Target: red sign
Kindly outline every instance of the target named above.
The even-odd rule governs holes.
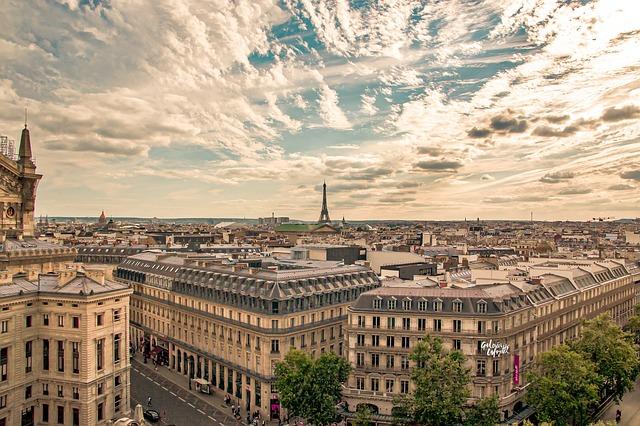
[[[515,353],[514,357],[514,361],[513,380],[513,384],[515,385],[519,385],[520,380],[520,368],[519,355]]]

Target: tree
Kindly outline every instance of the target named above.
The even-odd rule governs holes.
[[[321,426],[334,422],[336,417],[336,404],[340,401],[342,384],[347,380],[351,367],[346,360],[332,353],[324,353],[318,359],[314,359],[307,353],[297,350],[292,350],[285,357],[283,362],[277,363],[275,368],[276,384],[281,404],[289,411],[290,416],[299,416],[305,418],[310,424]]]
[[[353,423],[354,426],[371,426],[371,409],[364,404],[360,404],[357,409],[355,421]]]
[[[636,344],[640,344],[640,304],[634,306],[634,316],[631,317],[627,323],[624,328],[626,332],[631,333],[633,337]]]
[[[593,362],[585,358],[579,353],[573,351],[566,345],[561,345],[539,355],[537,364],[527,377],[530,384],[526,396],[526,402],[535,408],[539,421],[554,422],[556,426],[567,425],[571,419],[573,424],[582,425],[588,424],[590,410],[599,402],[598,386],[601,382],[601,378],[596,371],[596,367]]]
[[[626,392],[632,389],[638,375],[640,364],[638,360],[637,351],[632,341],[632,336],[626,333],[605,314],[585,322],[581,334],[581,338],[571,343],[571,348],[595,364],[597,373],[603,378],[600,389],[605,395],[613,395],[618,402]]]
[[[398,406],[397,413],[403,413],[404,418],[397,417],[398,423],[404,423],[408,421],[425,426],[442,426],[460,423],[463,417],[463,408],[470,394],[468,386],[470,379],[470,371],[465,365],[465,357],[461,352],[445,350],[440,339],[427,336],[414,347],[410,359],[416,363],[410,376],[416,388],[411,393],[395,400]]]
[[[465,411],[465,419],[464,424],[467,426],[494,426],[500,422],[500,415],[497,396],[495,396],[480,399],[475,405],[468,407]]]

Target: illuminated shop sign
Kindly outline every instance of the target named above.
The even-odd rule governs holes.
[[[501,342],[495,342],[492,340],[487,341],[481,341],[481,350],[489,356],[496,358],[505,355],[509,355],[509,345],[505,343]]]

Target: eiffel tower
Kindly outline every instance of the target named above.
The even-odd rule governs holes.
[[[318,223],[331,223],[331,221],[329,217],[328,207],[327,207],[326,186],[326,182],[323,182],[323,200],[322,207],[319,220]]]

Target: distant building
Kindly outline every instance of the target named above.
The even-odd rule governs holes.
[[[331,223],[329,216],[327,201],[326,190],[326,182],[323,182],[323,198],[321,211],[318,223],[323,224]]]
[[[335,234],[339,233],[338,229],[327,223],[319,224],[295,224],[290,223],[286,224],[281,224],[275,228],[275,232],[283,234],[290,236],[304,236],[316,234]]]
[[[107,223],[107,219],[104,210],[103,210],[100,215],[98,221],[98,225],[105,226]]]
[[[405,280],[413,280],[415,275],[425,275],[430,276],[437,275],[437,265],[433,263],[423,262],[415,262],[413,263],[407,263],[392,265],[386,265],[381,267],[380,275],[384,277],[396,277]]]
[[[316,244],[312,245],[305,245],[297,246],[291,249],[291,252],[294,259],[305,260],[303,259],[326,261],[340,261],[347,265],[353,264],[359,260],[364,260],[366,257],[366,249],[357,246],[322,244]]]
[[[289,222],[291,218],[282,216],[283,217],[276,217],[274,213],[273,213],[271,217],[262,217],[258,218],[258,224],[261,225],[268,225],[275,226],[280,224]]]

